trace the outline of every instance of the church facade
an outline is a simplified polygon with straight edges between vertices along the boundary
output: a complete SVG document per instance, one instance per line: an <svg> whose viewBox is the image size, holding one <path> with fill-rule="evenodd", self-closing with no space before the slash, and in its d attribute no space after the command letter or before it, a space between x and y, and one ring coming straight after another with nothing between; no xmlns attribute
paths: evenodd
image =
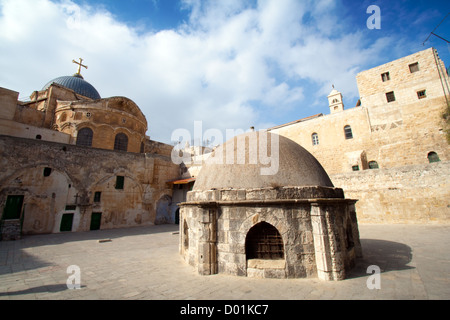
<svg viewBox="0 0 450 320"><path fill-rule="evenodd" d="M172 186L166 182L179 176L179 166L173 164L170 157L171 146L151 140L146 136L147 122L139 107L130 99L123 97L102 98L95 88L83 78L79 71L82 65L80 60L78 72L71 76L59 77L46 84L42 90L33 92L28 102L18 101L18 93L0 87L0 159L3 169L0 173L1 238L6 239L17 239L22 234L33 234L84 231L152 224L162 221L174 211L172 200Z"/></svg>

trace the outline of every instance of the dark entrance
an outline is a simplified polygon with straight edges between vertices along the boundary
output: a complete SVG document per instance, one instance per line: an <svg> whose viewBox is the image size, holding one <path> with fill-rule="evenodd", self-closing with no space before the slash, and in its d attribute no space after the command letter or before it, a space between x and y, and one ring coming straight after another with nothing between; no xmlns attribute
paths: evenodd
<svg viewBox="0 0 450 320"><path fill-rule="evenodd" d="M92 231L96 230L100 230L101 222L102 213L92 213L91 219L90 230Z"/></svg>
<svg viewBox="0 0 450 320"><path fill-rule="evenodd" d="M178 208L175 213L175 224L178 225L179 225L180 221L180 208Z"/></svg>
<svg viewBox="0 0 450 320"><path fill-rule="evenodd" d="M61 221L60 230L60 232L68 232L72 231L72 227L74 214L63 214Z"/></svg>
<svg viewBox="0 0 450 320"><path fill-rule="evenodd" d="M8 196L6 202L4 209L3 215L2 216L2 220L9 220L20 219L23 204L24 198L23 194L18 196Z"/></svg>
<svg viewBox="0 0 450 320"><path fill-rule="evenodd" d="M277 229L273 226L265 222L261 222L250 229L246 237L245 248L246 246L246 255L247 259L262 259L273 260L284 259L284 248L282 238L280 234Z"/></svg>

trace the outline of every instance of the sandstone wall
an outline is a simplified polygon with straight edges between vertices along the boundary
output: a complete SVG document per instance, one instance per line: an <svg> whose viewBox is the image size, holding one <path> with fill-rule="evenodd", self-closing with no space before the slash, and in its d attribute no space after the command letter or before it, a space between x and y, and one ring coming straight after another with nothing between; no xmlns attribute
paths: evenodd
<svg viewBox="0 0 450 320"><path fill-rule="evenodd" d="M89 231L92 212L102 212L101 228L114 228L134 226L154 223L156 216L156 203L162 197L171 195L173 190L165 183L179 176L179 166L174 165L169 158L156 155L118 152L43 141L0 136L0 212L2 212L8 195L24 195L23 233L30 234L59 232L63 214L74 214L74 218L72 231ZM118 177L123 177L123 188L117 189ZM95 195L99 191L101 195L100 201L95 201ZM46 177L43 171L50 169L50 174Z"/></svg>
<svg viewBox="0 0 450 320"><path fill-rule="evenodd" d="M356 210L359 222L368 223L450 223L450 182L448 178L450 174L450 161L430 164L404 166L396 168L373 170L331 175L332 182L344 190L346 198L357 199Z"/></svg>

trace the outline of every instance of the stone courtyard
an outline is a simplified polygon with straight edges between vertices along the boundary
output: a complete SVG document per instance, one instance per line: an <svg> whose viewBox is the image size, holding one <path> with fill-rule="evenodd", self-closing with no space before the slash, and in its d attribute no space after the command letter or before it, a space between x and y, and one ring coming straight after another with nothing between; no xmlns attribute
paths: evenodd
<svg viewBox="0 0 450 320"><path fill-rule="evenodd" d="M360 232L363 255L345 281L329 282L316 279L260 279L223 275L201 276L186 263L179 254L179 231L177 225L166 225L76 233L24 236L22 240L0 243L0 300L184 300L364 300L381 299L385 300L450 299L450 251L447 246L450 241L450 225L382 225L360 224ZM69 290L66 281L73 273L67 274L67 268L73 265L79 266L81 289ZM367 272L367 268L373 264L380 268L380 289L369 289L366 283L371 282L373 274Z"/></svg>

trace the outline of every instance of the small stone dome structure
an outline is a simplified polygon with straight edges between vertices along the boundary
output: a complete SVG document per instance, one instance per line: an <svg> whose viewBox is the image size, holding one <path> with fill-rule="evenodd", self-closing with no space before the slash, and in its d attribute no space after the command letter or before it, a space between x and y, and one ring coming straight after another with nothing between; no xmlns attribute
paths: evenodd
<svg viewBox="0 0 450 320"><path fill-rule="evenodd" d="M343 189L335 188L322 166L308 151L289 139L266 131L247 133L234 138L217 148L203 166L192 191L187 194L187 202L180 204L180 255L202 275L221 273L242 276L269 278L294 278L317 277L324 280L343 280L348 270L355 264L356 258L362 255L355 207L356 200L345 199Z"/></svg>

